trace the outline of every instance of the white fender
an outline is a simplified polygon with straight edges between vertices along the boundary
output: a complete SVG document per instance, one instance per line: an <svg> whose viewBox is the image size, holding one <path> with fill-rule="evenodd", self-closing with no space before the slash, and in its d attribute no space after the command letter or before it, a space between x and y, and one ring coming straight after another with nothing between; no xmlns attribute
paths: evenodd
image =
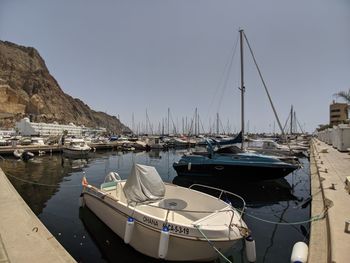
<svg viewBox="0 0 350 263"><path fill-rule="evenodd" d="M187 169L188 167L188 171L192 170L191 169L191 162L189 162L188 165Z"/></svg>
<svg viewBox="0 0 350 263"><path fill-rule="evenodd" d="M130 240L131 240L134 227L134 218L130 217L128 217L125 228L124 241L127 244L129 244Z"/></svg>
<svg viewBox="0 0 350 263"><path fill-rule="evenodd" d="M246 256L249 262L255 262L256 260L256 253L255 240L249 235L245 240L245 248Z"/></svg>
<svg viewBox="0 0 350 263"><path fill-rule="evenodd" d="M160 258L164 259L167 255L168 250L169 238L170 235L169 230L167 226L164 226L161 232L160 237L158 253L159 258Z"/></svg>
<svg viewBox="0 0 350 263"><path fill-rule="evenodd" d="M291 263L303 263L307 262L308 254L308 247L306 243L302 242L298 242L294 244L291 257Z"/></svg>

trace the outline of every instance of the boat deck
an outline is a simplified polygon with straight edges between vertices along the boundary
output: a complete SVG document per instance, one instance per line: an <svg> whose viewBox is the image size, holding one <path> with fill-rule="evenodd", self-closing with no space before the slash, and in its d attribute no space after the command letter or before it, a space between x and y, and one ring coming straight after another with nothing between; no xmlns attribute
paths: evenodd
<svg viewBox="0 0 350 263"><path fill-rule="evenodd" d="M167 217L168 222L192 226L196 225L219 226L224 226L228 227L228 222L230 222L233 212L228 204L222 203L218 203L216 198L202 193L191 191L192 196L188 196L188 191L185 191L184 188L171 184L166 184L166 196L161 200L145 204L140 204L137 206L140 211L151 214L163 220ZM127 206L127 200L122 190L122 186L120 185L115 189L104 191L107 195L116 200L117 200ZM204 196L206 202L196 202L200 197L202 201ZM124 185L124 182L119 183Z"/></svg>

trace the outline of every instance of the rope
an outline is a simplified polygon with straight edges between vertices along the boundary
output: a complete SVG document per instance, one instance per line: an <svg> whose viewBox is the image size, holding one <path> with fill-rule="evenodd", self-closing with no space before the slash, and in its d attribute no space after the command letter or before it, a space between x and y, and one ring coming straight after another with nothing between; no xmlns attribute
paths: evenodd
<svg viewBox="0 0 350 263"><path fill-rule="evenodd" d="M200 229L198 225L194 225L194 226L201 234L212 247L225 261L226 259L226 262L232 263L232 261L231 261L216 248L214 244L210 241Z"/></svg>
<svg viewBox="0 0 350 263"><path fill-rule="evenodd" d="M259 67L256 60L255 56L249 42L245 33L243 31L243 34L247 44L257 70L263 85L268 98L273 111L279 127L281 131L283 137L286 139L287 145L291 152L292 152L290 145L288 141L285 133L282 126L280 121L276 110L273 103L272 99L268 90L265 82Z"/></svg>
<svg viewBox="0 0 350 263"><path fill-rule="evenodd" d="M320 220L324 218L327 213L327 209L328 208L324 209L322 213L313 217L312 217L308 220L301 221L295 222L288 222L290 223L284 222L279 222L271 221L254 216L245 212L243 213L246 215L259 221L261 221L267 223L278 225L299 225L311 222Z"/></svg>
<svg viewBox="0 0 350 263"><path fill-rule="evenodd" d="M206 119L208 119L210 113L214 107L214 99L215 101L217 97L218 99L218 105L217 112L219 112L224 94L227 87L227 83L229 78L230 71L232 67L233 62L236 52L238 44L239 36L237 35L236 39L230 51L230 56L226 63L218 84L216 89L215 90L210 103L209 104L208 110L205 116ZM219 93L219 91L220 93L220 88L222 89L221 92L221 97Z"/></svg>
<svg viewBox="0 0 350 263"><path fill-rule="evenodd" d="M59 185L53 185L41 183L36 182L19 178L8 173L6 173L7 176L26 183L36 185L48 187L58 187ZM61 188L62 187L81 187L81 184L77 184L79 185L60 185Z"/></svg>

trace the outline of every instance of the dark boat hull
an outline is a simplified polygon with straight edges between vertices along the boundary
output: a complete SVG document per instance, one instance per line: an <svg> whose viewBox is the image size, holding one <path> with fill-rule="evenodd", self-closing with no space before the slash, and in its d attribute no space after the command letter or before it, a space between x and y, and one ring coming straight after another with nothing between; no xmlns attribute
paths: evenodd
<svg viewBox="0 0 350 263"><path fill-rule="evenodd" d="M276 179L284 177L294 171L297 168L294 166L288 166L283 167L279 166L259 166L237 165L228 165L222 164L218 165L214 164L191 164L190 166L187 164L179 164L175 163L173 166L179 176L191 176L202 177L207 179L211 178L215 180L234 181L238 180L243 181L258 181Z"/></svg>

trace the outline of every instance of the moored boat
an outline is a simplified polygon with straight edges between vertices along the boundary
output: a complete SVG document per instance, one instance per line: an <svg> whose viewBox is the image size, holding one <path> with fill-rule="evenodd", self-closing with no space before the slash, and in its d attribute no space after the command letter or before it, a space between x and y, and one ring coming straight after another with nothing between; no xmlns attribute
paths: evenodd
<svg viewBox="0 0 350 263"><path fill-rule="evenodd" d="M34 154L32 152L26 151L23 149L15 149L13 153L15 157L19 158L25 161L26 161L34 157Z"/></svg>
<svg viewBox="0 0 350 263"><path fill-rule="evenodd" d="M70 143L66 143L63 148L63 153L67 155L74 156L83 156L88 155L88 154L91 149L91 147L87 145L83 138L81 139L73 138L68 142Z"/></svg>
<svg viewBox="0 0 350 263"><path fill-rule="evenodd" d="M208 140L208 153L184 155L179 161L174 163L173 166L179 176L215 177L219 180L228 181L260 181L281 178L287 175L301 166L298 164L283 162L277 157L247 152L243 151L237 147L233 146L220 148L214 152L213 147Z"/></svg>
<svg viewBox="0 0 350 263"><path fill-rule="evenodd" d="M127 243L141 253L151 257L175 261L210 261L218 257L217 251L225 252L229 249L239 240L248 236L249 231L242 218L242 211L240 213L229 204L220 199L198 191L163 182L154 167L136 164L133 168L131 173L127 180L109 180L101 185L100 189L84 183L85 187L81 195L82 204L86 206L110 228ZM241 198L231 193L223 190L204 186L218 192L219 196L230 195L234 198ZM243 211L245 205L243 200Z"/></svg>

